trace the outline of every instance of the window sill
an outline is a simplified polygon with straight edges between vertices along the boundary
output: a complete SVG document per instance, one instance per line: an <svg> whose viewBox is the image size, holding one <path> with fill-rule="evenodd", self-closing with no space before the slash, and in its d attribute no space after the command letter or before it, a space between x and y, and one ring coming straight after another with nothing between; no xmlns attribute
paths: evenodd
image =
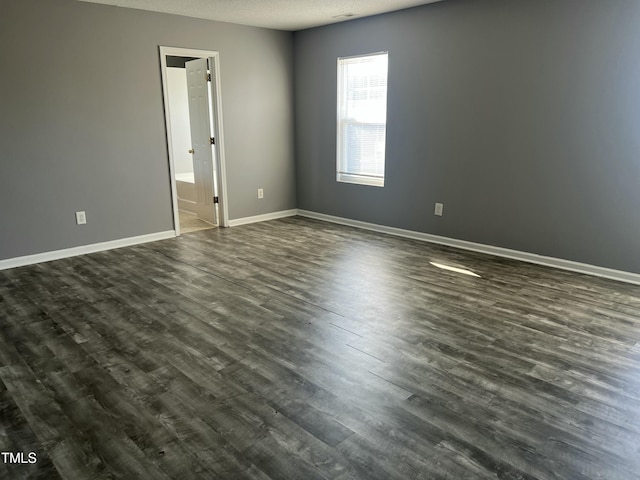
<svg viewBox="0 0 640 480"><path fill-rule="evenodd" d="M379 187L384 187L384 177L371 177L356 175L346 174L342 173L338 173L336 179L339 183L347 183Z"/></svg>

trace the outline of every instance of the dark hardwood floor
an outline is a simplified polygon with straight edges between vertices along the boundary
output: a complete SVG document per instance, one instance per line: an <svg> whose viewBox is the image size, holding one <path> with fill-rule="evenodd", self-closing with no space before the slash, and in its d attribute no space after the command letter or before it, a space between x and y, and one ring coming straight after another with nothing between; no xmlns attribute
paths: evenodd
<svg viewBox="0 0 640 480"><path fill-rule="evenodd" d="M640 479L640 287L295 217L228 229L213 229L158 242L0 272L0 452L36 452L36 464L0 463L0 478L87 479L439 479ZM433 267L431 261L473 270L480 279Z"/></svg>

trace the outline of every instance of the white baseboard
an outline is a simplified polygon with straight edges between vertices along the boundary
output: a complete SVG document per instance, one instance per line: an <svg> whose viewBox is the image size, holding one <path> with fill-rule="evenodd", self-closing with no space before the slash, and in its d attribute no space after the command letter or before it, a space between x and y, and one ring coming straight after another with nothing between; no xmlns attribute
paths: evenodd
<svg viewBox="0 0 640 480"><path fill-rule="evenodd" d="M365 222L303 210L298 210L298 215L310 218L359 228L402 237L434 243L453 247L532 263L585 274L611 279L633 284L640 285L640 274L611 269L582 263L494 246L487 245L435 235Z"/></svg>
<svg viewBox="0 0 640 480"><path fill-rule="evenodd" d="M229 221L229 226L231 227L243 225L253 223L271 220L288 217L295 216L299 213L297 209L290 209L292 210L287 210L254 216L235 219Z"/></svg>
<svg viewBox="0 0 640 480"><path fill-rule="evenodd" d="M0 270L4 270L38 263L51 261L70 257L103 251L166 239L175 237L175 230L161 232L115 240L48 252L0 260Z"/></svg>
<svg viewBox="0 0 640 480"><path fill-rule="evenodd" d="M590 275L616 280L632 284L640 285L640 274L601 267L578 262L550 257L493 246L408 230L365 222L298 209L283 211L232 220L229 223L231 227L298 215L310 218L412 239L449 246L466 250L498 256ZM86 254L161 240L175 237L175 230L132 237L60 250L13 258L0 260L0 270L2 270Z"/></svg>

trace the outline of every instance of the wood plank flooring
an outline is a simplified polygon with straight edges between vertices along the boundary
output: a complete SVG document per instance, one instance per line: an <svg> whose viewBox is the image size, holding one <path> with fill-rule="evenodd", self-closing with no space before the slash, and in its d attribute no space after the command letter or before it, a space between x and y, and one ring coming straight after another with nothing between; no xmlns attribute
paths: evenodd
<svg viewBox="0 0 640 480"><path fill-rule="evenodd" d="M164 241L0 272L0 452L36 452L36 464L0 463L0 479L145 479L640 479L640 287L296 217L227 229L212 229ZM480 279L436 268L431 261L473 270Z"/></svg>

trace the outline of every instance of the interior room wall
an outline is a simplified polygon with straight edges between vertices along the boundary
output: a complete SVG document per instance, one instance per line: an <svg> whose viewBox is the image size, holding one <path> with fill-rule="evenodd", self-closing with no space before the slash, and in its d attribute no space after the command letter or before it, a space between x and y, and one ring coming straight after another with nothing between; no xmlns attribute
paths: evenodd
<svg viewBox="0 0 640 480"><path fill-rule="evenodd" d="M633 0L448 0L417 8L298 32L294 36L295 59L296 151L298 208L342 217L633 272L640 273L640 2ZM336 183L335 175L336 141L336 57L376 52L389 51L388 115L385 188ZM444 202L444 217L434 217L434 202Z"/></svg>
<svg viewBox="0 0 640 480"><path fill-rule="evenodd" d="M233 219L296 208L293 147L293 102L292 33L67 0L0 0L0 135L0 260L171 230L173 223L160 68L159 45L220 51L229 215ZM76 226L74 212L86 210L87 225ZM257 188L264 188L264 199L257 200Z"/></svg>

